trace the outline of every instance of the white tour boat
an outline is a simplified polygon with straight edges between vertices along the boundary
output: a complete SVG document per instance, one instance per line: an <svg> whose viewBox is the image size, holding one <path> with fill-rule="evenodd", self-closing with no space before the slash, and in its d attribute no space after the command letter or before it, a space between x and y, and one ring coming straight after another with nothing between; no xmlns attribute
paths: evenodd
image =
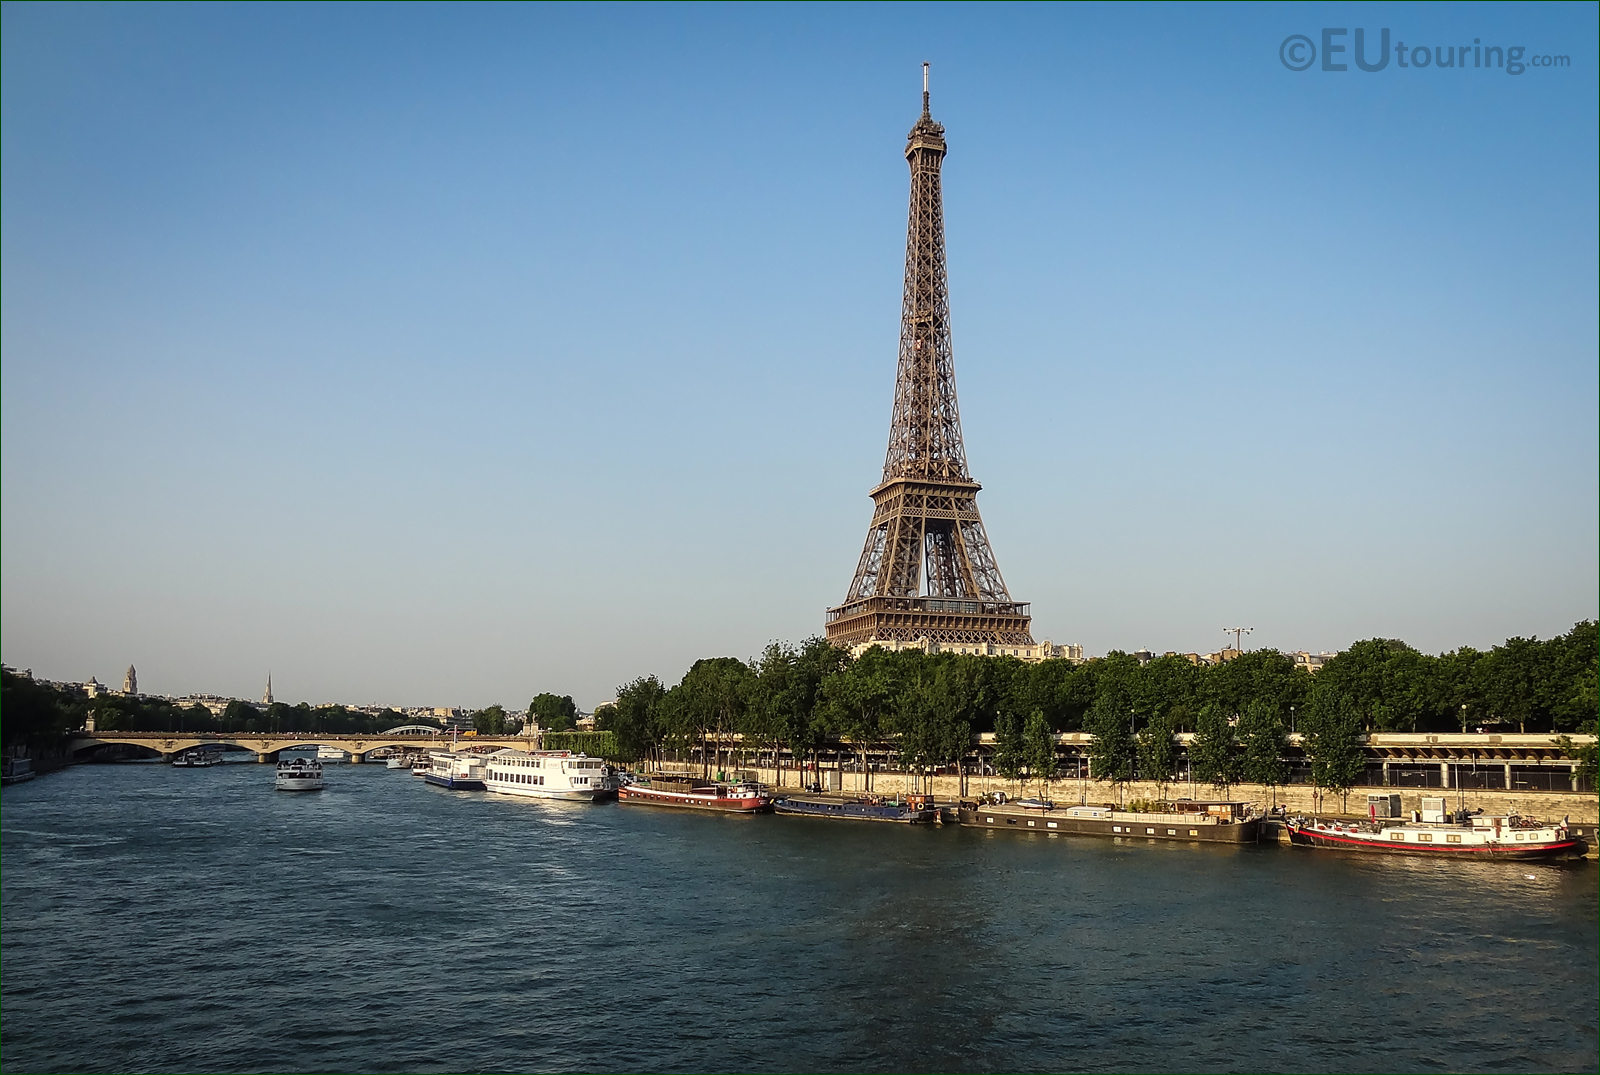
<svg viewBox="0 0 1600 1075"><path fill-rule="evenodd" d="M456 790L483 790L485 786L484 776L485 768L482 756L466 753L459 754L441 751L430 754L430 767L423 775L427 783Z"/></svg>
<svg viewBox="0 0 1600 1075"><path fill-rule="evenodd" d="M298 757L291 760L279 760L276 769L276 790L293 791L304 791L321 790L323 786L323 769L320 761Z"/></svg>
<svg viewBox="0 0 1600 1075"><path fill-rule="evenodd" d="M323 745L318 747L317 754L317 759L321 761L344 762L348 760L348 753L334 746Z"/></svg>
<svg viewBox="0 0 1600 1075"><path fill-rule="evenodd" d="M506 748L489 755L484 783L488 791L541 798L586 801L597 801L615 796L618 788L614 772L602 759L568 751L527 751Z"/></svg>
<svg viewBox="0 0 1600 1075"><path fill-rule="evenodd" d="M222 753L220 748L210 747L202 747L181 752L171 763L173 767L188 768L213 766L220 763L222 759Z"/></svg>

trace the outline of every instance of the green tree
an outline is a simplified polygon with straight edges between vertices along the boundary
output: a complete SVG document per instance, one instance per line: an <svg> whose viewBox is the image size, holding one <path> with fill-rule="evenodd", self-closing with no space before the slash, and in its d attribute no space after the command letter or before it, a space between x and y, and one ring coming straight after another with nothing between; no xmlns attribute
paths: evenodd
<svg viewBox="0 0 1600 1075"><path fill-rule="evenodd" d="M1125 786L1133 778L1135 743L1129 724L1128 711L1115 691L1108 691L1099 697L1088 713L1087 726L1091 739L1088 750L1092 777L1101 781L1108 781L1118 787L1119 799Z"/></svg>
<svg viewBox="0 0 1600 1075"><path fill-rule="evenodd" d="M1194 777L1199 782L1208 784L1226 793L1226 789L1239 779L1239 763L1235 730L1227 714L1220 704L1210 703L1201 708L1197 721L1197 728L1190 744L1190 760Z"/></svg>
<svg viewBox="0 0 1600 1075"><path fill-rule="evenodd" d="M1009 782L1014 783L1020 781L1023 768L1026 764L1025 743L1021 722L1014 713L1005 710L995 717L995 736L993 762L996 772Z"/></svg>
<svg viewBox="0 0 1600 1075"><path fill-rule="evenodd" d="M723 756L732 735L742 730L753 685L753 676L743 661L731 656L697 660L673 692L675 696L668 707L670 720L678 730L680 739L698 740L703 765L709 769L723 767Z"/></svg>
<svg viewBox="0 0 1600 1075"><path fill-rule="evenodd" d="M619 749L614 732L597 730L593 732L577 731L550 733L545 736L545 748L553 750L568 750L610 760L618 760Z"/></svg>
<svg viewBox="0 0 1600 1075"><path fill-rule="evenodd" d="M224 731L255 732L262 730L262 711L250 703L237 699L229 701L222 715L222 723Z"/></svg>
<svg viewBox="0 0 1600 1075"><path fill-rule="evenodd" d="M559 696L543 691L531 700L526 710L527 718L536 721L543 731L562 731L574 729L579 711L571 696Z"/></svg>
<svg viewBox="0 0 1600 1075"><path fill-rule="evenodd" d="M1353 711L1366 729L1388 731L1414 731L1428 723L1440 708L1439 691L1432 658L1427 658L1400 640L1375 638L1355 643L1326 663L1316 677L1316 692L1328 697L1330 691L1349 700Z"/></svg>
<svg viewBox="0 0 1600 1075"><path fill-rule="evenodd" d="M894 689L886 727L897 745L900 764L908 771L926 776L941 767L959 763L971 744L972 730L969 714L973 711L978 685L972 674L970 663L955 655L928 656L914 650L896 655L899 674L893 677Z"/></svg>
<svg viewBox="0 0 1600 1075"><path fill-rule="evenodd" d="M83 699L70 697L63 692L25 675L6 669L0 677L0 708L5 718L0 724L0 738L6 755L24 754L38 758L64 750L70 731L82 726L90 709Z"/></svg>
<svg viewBox="0 0 1600 1075"><path fill-rule="evenodd" d="M1164 800L1166 796L1166 785L1170 780L1177 761L1177 745L1172 720L1169 714L1164 712L1154 717L1138 732L1136 744L1140 772L1146 780L1154 780L1158 785L1158 794Z"/></svg>
<svg viewBox="0 0 1600 1075"><path fill-rule="evenodd" d="M853 660L839 673L828 678L822 685L819 706L825 728L844 746L852 749L865 781L871 782L865 750L882 739L884 722L891 709L898 690L898 672L888 653L875 645Z"/></svg>
<svg viewBox="0 0 1600 1075"><path fill-rule="evenodd" d="M1595 620L1577 622L1566 635L1546 643L1550 651L1547 702L1554 731L1571 731L1588 726L1596 715L1596 681L1600 663L1600 634Z"/></svg>
<svg viewBox="0 0 1600 1075"><path fill-rule="evenodd" d="M1031 777L1041 785L1041 797L1049 800L1049 788L1055 774L1056 754L1054 736L1042 710L1036 708L1029 716L1023 734L1028 769Z"/></svg>
<svg viewBox="0 0 1600 1075"><path fill-rule="evenodd" d="M470 718L474 729L479 735L491 735L496 736L508 734L509 720L503 705L497 703L486 708L472 713Z"/></svg>
<svg viewBox="0 0 1600 1075"><path fill-rule="evenodd" d="M1555 743L1564 756L1574 759L1579 763L1576 769L1576 776L1592 788L1597 776L1597 763L1600 763L1600 718L1592 717L1586 733L1595 738L1580 747L1569 735L1564 734L1556 738Z"/></svg>
<svg viewBox="0 0 1600 1075"><path fill-rule="evenodd" d="M1363 778L1365 765L1362 723L1356 703L1349 695L1330 689L1324 691L1319 683L1309 702L1305 747L1312 764L1313 785L1340 795L1346 808L1348 804L1348 791Z"/></svg>
<svg viewBox="0 0 1600 1075"><path fill-rule="evenodd" d="M627 762L643 761L657 756L662 741L661 710L666 690L655 676L639 678L618 689L616 702L596 712L596 729L613 732L616 742L616 757Z"/></svg>
<svg viewBox="0 0 1600 1075"><path fill-rule="evenodd" d="M1288 748L1288 734L1278 707L1266 699L1256 699L1248 704L1237 729L1243 745L1242 775L1245 780L1268 787L1272 804L1276 805L1275 790L1288 782L1289 770L1284 757Z"/></svg>
<svg viewBox="0 0 1600 1075"><path fill-rule="evenodd" d="M373 732L383 732L395 728L417 723L433 723L430 718L409 719L403 714L392 708L384 708L373 720Z"/></svg>

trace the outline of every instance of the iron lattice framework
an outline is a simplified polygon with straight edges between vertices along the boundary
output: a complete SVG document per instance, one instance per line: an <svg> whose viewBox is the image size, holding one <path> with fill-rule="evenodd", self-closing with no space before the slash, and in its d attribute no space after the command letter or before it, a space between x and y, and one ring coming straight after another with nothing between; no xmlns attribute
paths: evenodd
<svg viewBox="0 0 1600 1075"><path fill-rule="evenodd" d="M1010 600L978 511L976 497L981 487L968 473L958 413L952 352L940 172L947 147L942 126L931 119L925 64L923 111L910 133L905 151L911 181L898 371L888 447L881 482L870 493L876 507L846 602L828 611L827 640L845 646L873 640L929 640L945 643L1031 644L1029 605Z"/></svg>

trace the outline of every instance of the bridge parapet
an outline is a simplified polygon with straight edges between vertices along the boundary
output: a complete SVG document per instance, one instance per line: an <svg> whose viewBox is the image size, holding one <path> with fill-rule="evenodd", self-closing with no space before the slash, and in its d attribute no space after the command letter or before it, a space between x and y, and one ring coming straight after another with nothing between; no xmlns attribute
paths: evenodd
<svg viewBox="0 0 1600 1075"><path fill-rule="evenodd" d="M527 748L534 745L527 736L470 737L463 739L442 735L333 735L318 733L258 733L106 732L78 732L69 745L70 752L111 744L132 745L159 751L168 756L204 746L236 746L256 752L259 760L268 760L282 750L326 746L345 751L355 758L386 747L425 750Z"/></svg>

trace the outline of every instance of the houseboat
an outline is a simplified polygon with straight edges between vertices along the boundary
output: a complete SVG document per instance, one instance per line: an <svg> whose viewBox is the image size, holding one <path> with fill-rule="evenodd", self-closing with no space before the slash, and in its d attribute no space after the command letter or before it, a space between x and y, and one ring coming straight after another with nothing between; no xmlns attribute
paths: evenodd
<svg viewBox="0 0 1600 1075"><path fill-rule="evenodd" d="M1465 859L1555 860L1580 857L1587 850L1584 842L1570 833L1567 821L1545 822L1515 814L1491 815L1464 810L1447 812L1444 797L1423 796L1421 810L1413 811L1409 819L1384 816L1389 813L1398 814L1398 795L1369 797L1369 817L1365 819L1302 817L1287 819L1286 826L1292 844L1324 849ZM1373 801L1393 798L1395 809L1380 811Z"/></svg>
<svg viewBox="0 0 1600 1075"><path fill-rule="evenodd" d="M938 810L926 796L891 797L864 795L848 799L829 798L815 795L789 795L774 799L773 808L776 813L803 816L910 824L931 823L939 820Z"/></svg>
<svg viewBox="0 0 1600 1075"><path fill-rule="evenodd" d="M963 803L956 813L961 824L1028 832L1152 840L1241 844L1257 842L1261 820L1249 802L1181 800L1160 804L1160 809L1149 811L1123 810L1109 804L1082 804L1063 807L1041 801L1027 805L1015 802L984 804Z"/></svg>
<svg viewBox="0 0 1600 1075"><path fill-rule="evenodd" d="M636 782L623 784L618 792L620 802L627 803L738 813L753 813L772 810L772 797L751 781L715 781L681 773L664 773L658 772Z"/></svg>

